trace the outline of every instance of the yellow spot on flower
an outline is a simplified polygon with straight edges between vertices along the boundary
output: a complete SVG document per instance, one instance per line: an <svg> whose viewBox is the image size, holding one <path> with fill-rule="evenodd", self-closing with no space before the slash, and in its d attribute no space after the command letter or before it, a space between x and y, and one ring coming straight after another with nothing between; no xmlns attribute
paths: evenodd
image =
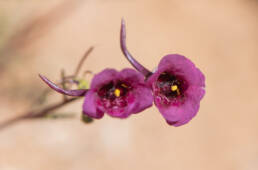
<svg viewBox="0 0 258 170"><path fill-rule="evenodd" d="M176 90L177 95L180 95L180 93L179 89L177 85L172 85L171 87L171 91L175 92Z"/></svg>
<svg viewBox="0 0 258 170"><path fill-rule="evenodd" d="M121 91L119 89L115 89L114 93L116 97L120 97L120 95Z"/></svg>
<svg viewBox="0 0 258 170"><path fill-rule="evenodd" d="M178 86L177 85L173 85L172 84L171 89L173 92L178 90Z"/></svg>

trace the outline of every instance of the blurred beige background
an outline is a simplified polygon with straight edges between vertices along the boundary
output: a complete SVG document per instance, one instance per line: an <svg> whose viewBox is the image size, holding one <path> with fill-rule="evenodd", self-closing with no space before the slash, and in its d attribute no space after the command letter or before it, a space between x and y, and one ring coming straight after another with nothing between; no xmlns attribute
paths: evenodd
<svg viewBox="0 0 258 170"><path fill-rule="evenodd" d="M128 47L137 59L146 65L148 69L153 69L164 55L171 53L179 53L188 57L206 74L206 95L202 101L199 113L189 124L176 128L167 125L155 107L133 116L125 120L114 119L107 116L100 120L88 125L84 124L80 121L80 116L82 100L58 110L57 113L77 113L75 118L54 120L48 119L20 122L0 132L0 170L132 170L158 170L258 170L258 164L258 73L258 22L258 0L252 0L138 0L10 0L0 0L0 77L1 82L0 97L0 123L29 109L35 107L34 101L45 87L36 74L41 73L48 76L52 80L57 80L60 74L60 69L65 68L68 73L73 71L77 63L87 48L92 45L96 47L83 67L96 73L107 67L113 67L119 69L130 66L123 57L119 47L119 37L120 21L123 16L127 24ZM60 99L62 95L52 94L48 102L53 102Z"/></svg>

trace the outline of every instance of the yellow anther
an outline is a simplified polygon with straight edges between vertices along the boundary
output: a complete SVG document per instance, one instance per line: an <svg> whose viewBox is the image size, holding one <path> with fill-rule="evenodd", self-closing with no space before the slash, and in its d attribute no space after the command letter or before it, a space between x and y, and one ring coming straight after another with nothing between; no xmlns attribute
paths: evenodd
<svg viewBox="0 0 258 170"><path fill-rule="evenodd" d="M120 95L121 91L119 89L115 89L114 93L116 97L120 97Z"/></svg>
<svg viewBox="0 0 258 170"><path fill-rule="evenodd" d="M173 85L172 84L171 89L173 92L178 90L178 86L177 85Z"/></svg>

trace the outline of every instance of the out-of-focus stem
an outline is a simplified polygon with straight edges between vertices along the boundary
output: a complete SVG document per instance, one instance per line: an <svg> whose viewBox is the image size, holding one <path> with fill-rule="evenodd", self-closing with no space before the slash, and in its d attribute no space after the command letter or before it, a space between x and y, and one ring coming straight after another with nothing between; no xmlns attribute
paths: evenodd
<svg viewBox="0 0 258 170"><path fill-rule="evenodd" d="M81 59L77 66L74 74L72 75L75 77L77 77L79 73L84 62L92 51L93 51L94 47L92 45L85 53Z"/></svg>
<svg viewBox="0 0 258 170"><path fill-rule="evenodd" d="M2 130L9 126L15 124L13 123L17 123L22 120L29 119L37 118L41 118L47 115L49 112L54 111L59 108L63 106L82 98L71 98L66 100L49 106L39 110L34 111L30 111L23 114L17 117L10 119L7 121L0 124L0 130Z"/></svg>

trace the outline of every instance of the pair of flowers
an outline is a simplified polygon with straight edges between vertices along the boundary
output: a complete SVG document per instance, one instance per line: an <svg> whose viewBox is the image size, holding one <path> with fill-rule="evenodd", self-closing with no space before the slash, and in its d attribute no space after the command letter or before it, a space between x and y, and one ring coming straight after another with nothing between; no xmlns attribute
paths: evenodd
<svg viewBox="0 0 258 170"><path fill-rule="evenodd" d="M83 113L91 118L100 119L106 113L113 117L126 118L133 114L138 113L152 106L153 101L169 125L176 126L180 126L189 122L198 112L201 100L205 93L205 78L201 71L188 59L182 55L174 54L167 55L162 58L155 72L151 72L135 60L126 48L126 42L125 24L122 19L120 37L120 41L122 52L135 69L126 68L119 72L114 69L105 69L101 72L95 75L92 81L89 89L68 90L62 89L42 75L40 75L41 79L53 89L60 93L71 96L85 96L83 107Z"/></svg>

